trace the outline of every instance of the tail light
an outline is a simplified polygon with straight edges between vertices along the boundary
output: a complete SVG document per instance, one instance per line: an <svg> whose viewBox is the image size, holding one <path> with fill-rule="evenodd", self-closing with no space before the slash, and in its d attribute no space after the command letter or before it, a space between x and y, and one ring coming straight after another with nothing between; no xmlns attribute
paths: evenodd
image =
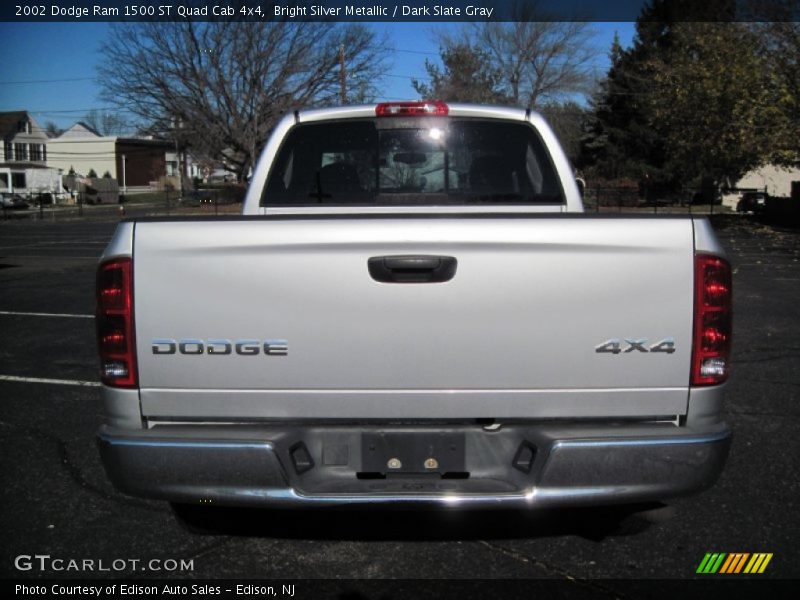
<svg viewBox="0 0 800 600"><path fill-rule="evenodd" d="M98 347L101 361L101 379L104 384L116 387L134 388L138 385L133 318L132 263L131 258L117 258L101 264L97 274L97 308L96 319Z"/></svg>
<svg viewBox="0 0 800 600"><path fill-rule="evenodd" d="M715 385L724 382L729 377L732 324L732 282L730 265L725 259L707 255L698 255L695 259L695 303L694 328L691 383L695 386Z"/></svg>
<svg viewBox="0 0 800 600"><path fill-rule="evenodd" d="M393 102L381 103L376 106L376 117L402 117L425 116L447 116L449 113L449 108L447 104L441 101L423 101L419 102Z"/></svg>

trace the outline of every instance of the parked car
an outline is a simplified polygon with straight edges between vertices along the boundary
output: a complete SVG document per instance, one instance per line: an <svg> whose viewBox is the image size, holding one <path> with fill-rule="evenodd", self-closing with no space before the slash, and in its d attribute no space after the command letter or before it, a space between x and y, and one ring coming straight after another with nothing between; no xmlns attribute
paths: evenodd
<svg viewBox="0 0 800 600"><path fill-rule="evenodd" d="M737 204L737 212L760 214L765 210L768 194L764 192L745 192Z"/></svg>
<svg viewBox="0 0 800 600"><path fill-rule="evenodd" d="M28 209L30 205L20 196L17 194L7 193L3 193L1 197L2 207L4 209Z"/></svg>

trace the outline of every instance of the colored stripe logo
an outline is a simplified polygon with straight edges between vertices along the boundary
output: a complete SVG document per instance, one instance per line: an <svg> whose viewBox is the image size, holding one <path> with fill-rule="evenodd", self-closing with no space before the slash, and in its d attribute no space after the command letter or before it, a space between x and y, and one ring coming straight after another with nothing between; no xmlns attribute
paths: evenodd
<svg viewBox="0 0 800 600"><path fill-rule="evenodd" d="M699 574L763 574L767 566L773 557L773 553L707 553L695 572Z"/></svg>

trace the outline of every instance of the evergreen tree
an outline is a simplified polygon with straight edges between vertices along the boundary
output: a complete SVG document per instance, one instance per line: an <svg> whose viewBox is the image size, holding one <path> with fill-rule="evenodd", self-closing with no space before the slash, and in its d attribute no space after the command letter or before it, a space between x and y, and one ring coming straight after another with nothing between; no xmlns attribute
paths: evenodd
<svg viewBox="0 0 800 600"><path fill-rule="evenodd" d="M775 85L775 60L765 60L764 47L746 24L733 22L734 4L731 0L716 0L696 6L684 0L653 0L642 12L637 21L635 37L631 49L622 49L616 39L611 50L611 68L591 104L592 114L586 122L581 147L581 166L591 168L596 176L608 178L631 177L658 193L698 187L704 180L716 186L731 182L768 159L779 131L792 121L784 107L790 105L792 78L785 78L785 85Z"/></svg>
<svg viewBox="0 0 800 600"><path fill-rule="evenodd" d="M611 68L591 102L592 115L586 122L586 132L582 141L582 168L592 167L596 175L606 179L631 178L637 180L646 180L652 185L670 188L676 186L670 174L664 170L664 149L662 141L651 126L647 100L653 76L651 62L653 57L671 43L671 24L640 20L637 24L637 32L631 49L623 49L616 35L610 52ZM642 18L648 19L655 18L645 11ZM661 9L661 3L656 1L656 8Z"/></svg>
<svg viewBox="0 0 800 600"><path fill-rule="evenodd" d="M412 78L412 85L417 93L424 99L438 99L457 102L492 103L503 103L507 101L500 90L500 74L492 68L487 54L478 48L467 43L448 44L439 51L443 65L441 69L426 59L425 66L430 84Z"/></svg>

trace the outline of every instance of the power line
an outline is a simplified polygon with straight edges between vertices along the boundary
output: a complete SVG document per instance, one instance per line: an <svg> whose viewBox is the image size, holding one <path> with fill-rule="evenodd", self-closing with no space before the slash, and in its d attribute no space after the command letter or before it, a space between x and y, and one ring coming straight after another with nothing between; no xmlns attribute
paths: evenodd
<svg viewBox="0 0 800 600"><path fill-rule="evenodd" d="M131 110L125 108L113 107L92 107L90 108L57 110L59 109L41 109L27 110L27 113L45 116L58 114L81 113L87 113L93 111L118 112L124 112L134 114Z"/></svg>
<svg viewBox="0 0 800 600"><path fill-rule="evenodd" d="M414 54L434 56L439 56L439 52L428 52L415 50L395 49L394 51L396 52Z"/></svg>
<svg viewBox="0 0 800 600"><path fill-rule="evenodd" d="M95 81L98 79L94 77L84 77L82 78L69 78L61 79L39 80L13 81L0 81L0 85L14 85L31 84L54 83L70 82L79 81L88 81L90 80Z"/></svg>
<svg viewBox="0 0 800 600"><path fill-rule="evenodd" d="M38 84L65 83L79 81L99 81L100 79L96 77L77 77L75 78L45 79L39 80L0 81L0 85L17 85ZM392 49L393 52L413 54L434 56L438 56L439 52L428 52L416 50L404 49Z"/></svg>

